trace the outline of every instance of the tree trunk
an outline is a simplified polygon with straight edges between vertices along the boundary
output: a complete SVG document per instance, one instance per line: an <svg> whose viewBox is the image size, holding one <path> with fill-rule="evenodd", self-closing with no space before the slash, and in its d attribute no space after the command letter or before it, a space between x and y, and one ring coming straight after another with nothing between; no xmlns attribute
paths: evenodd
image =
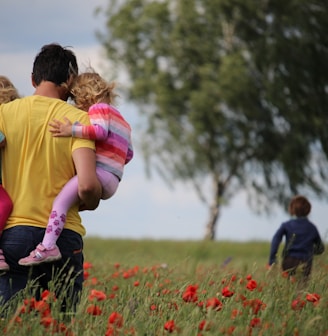
<svg viewBox="0 0 328 336"><path fill-rule="evenodd" d="M211 205L209 208L209 219L206 226L205 236L204 239L207 240L214 240L215 238L217 222L219 217L220 211L220 204L224 191L224 186L220 181L214 180L213 185L214 185L213 200Z"/></svg>

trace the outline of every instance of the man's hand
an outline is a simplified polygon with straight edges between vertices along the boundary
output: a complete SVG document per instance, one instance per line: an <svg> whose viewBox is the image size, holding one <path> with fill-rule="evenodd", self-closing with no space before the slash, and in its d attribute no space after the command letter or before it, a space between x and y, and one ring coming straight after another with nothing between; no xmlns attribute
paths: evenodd
<svg viewBox="0 0 328 336"><path fill-rule="evenodd" d="M72 124L70 120L68 118L64 117L65 122L64 123L60 121L55 119L50 122L49 125L52 128L49 130L53 135L55 137L67 137L72 135Z"/></svg>

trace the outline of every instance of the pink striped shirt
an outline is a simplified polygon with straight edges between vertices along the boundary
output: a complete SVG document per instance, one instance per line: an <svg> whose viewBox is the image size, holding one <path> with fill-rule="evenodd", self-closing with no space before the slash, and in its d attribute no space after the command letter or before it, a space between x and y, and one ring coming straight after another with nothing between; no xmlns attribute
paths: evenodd
<svg viewBox="0 0 328 336"><path fill-rule="evenodd" d="M133 158L133 149L131 139L131 127L123 117L119 111L111 105L103 103L98 103L90 106L88 113L91 125L88 126L77 124L72 125L72 136L75 137L95 140L97 166L116 175L121 180L123 174L124 166Z"/></svg>

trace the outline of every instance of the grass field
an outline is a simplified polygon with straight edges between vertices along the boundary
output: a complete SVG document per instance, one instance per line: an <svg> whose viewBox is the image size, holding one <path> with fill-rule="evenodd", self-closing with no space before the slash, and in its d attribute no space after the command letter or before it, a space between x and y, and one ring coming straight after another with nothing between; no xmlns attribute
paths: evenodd
<svg viewBox="0 0 328 336"><path fill-rule="evenodd" d="M278 267L269 270L266 266L269 252L269 243L261 242L236 243L232 242L184 242L162 241L107 240L88 238L85 242L85 284L82 299L76 314L70 321L61 322L58 306L49 296L40 302L31 304L30 298L25 298L24 309L15 310L0 322L1 329L4 335L34 336L41 335L91 336L130 335L146 336L169 335L268 335L319 336L328 335L328 294L327 290L328 266L326 253L316 258L311 279L305 284L299 280L299 274L291 279L284 277Z"/></svg>

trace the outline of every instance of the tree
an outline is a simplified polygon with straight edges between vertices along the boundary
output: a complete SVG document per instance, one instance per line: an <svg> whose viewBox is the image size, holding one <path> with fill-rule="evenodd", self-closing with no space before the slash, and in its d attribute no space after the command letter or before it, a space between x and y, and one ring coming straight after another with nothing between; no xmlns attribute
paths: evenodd
<svg viewBox="0 0 328 336"><path fill-rule="evenodd" d="M327 169L328 141L326 109L327 103L327 7L324 1L288 0L282 3L268 0L157 0L110 1L105 14L108 18L105 33L98 35L109 57L117 67L124 66L131 80L128 89L129 99L138 105L146 123L142 144L147 166L151 169L157 169L166 181L182 180L193 184L201 200L208 204L210 214L206 229L205 238L214 239L221 207L242 189L248 191L251 207L257 211L269 210L273 201L283 205L291 195L305 190L319 196L327 196L328 191L323 182L327 180L328 173ZM210 181L213 189L210 193L206 181Z"/></svg>

